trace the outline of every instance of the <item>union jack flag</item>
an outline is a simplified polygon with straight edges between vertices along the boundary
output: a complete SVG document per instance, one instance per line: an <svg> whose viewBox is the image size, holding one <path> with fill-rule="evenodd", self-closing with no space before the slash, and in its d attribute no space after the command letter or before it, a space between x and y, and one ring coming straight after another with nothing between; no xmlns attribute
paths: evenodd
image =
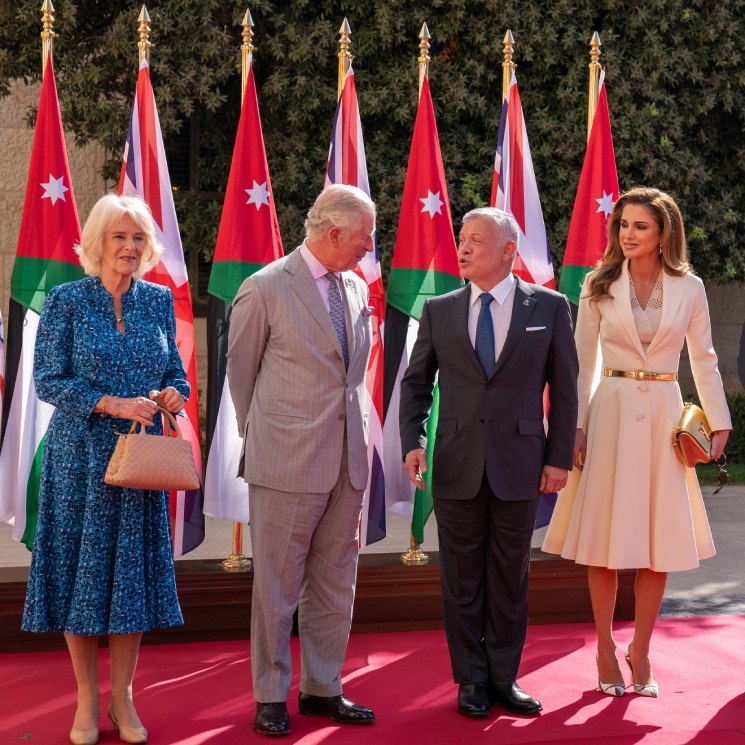
<svg viewBox="0 0 745 745"><path fill-rule="evenodd" d="M366 408L368 412L369 430L368 453L370 474L361 518L360 533L360 546L368 545L383 539L386 534L385 507L385 488L383 462L383 327L385 315L385 304L378 246L375 238L375 249L361 260L356 272L368 285L370 306L374 309L371 317L372 325L372 351L368 366L366 383L367 395ZM350 65L338 103L333 126L326 176L325 185L340 183L357 187L370 194L363 138L353 69Z"/></svg>
<svg viewBox="0 0 745 745"><path fill-rule="evenodd" d="M508 94L504 101L501 113L495 161L491 205L510 213L515 217L521 231L513 272L525 281L554 289L555 281L551 255L546 233L517 82L513 72Z"/></svg>
<svg viewBox="0 0 745 745"><path fill-rule="evenodd" d="M140 67L119 182L119 195L140 197L149 205L154 219L157 240L166 248L161 260L145 277L148 281L169 287L174 295L176 322L176 341L191 387L191 394L184 411L186 419L179 422L183 437L191 443L197 470L201 475L201 458L195 335L191 296L157 110L147 61L143 60ZM170 493L171 528L175 558L195 549L205 538L202 489Z"/></svg>

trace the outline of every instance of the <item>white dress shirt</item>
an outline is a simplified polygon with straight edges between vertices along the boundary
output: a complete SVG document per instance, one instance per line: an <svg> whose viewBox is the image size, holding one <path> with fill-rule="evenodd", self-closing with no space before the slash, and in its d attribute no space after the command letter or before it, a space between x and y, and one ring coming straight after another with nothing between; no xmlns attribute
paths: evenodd
<svg viewBox="0 0 745 745"><path fill-rule="evenodd" d="M506 338L511 320L516 284L516 276L510 273L507 277L489 291L494 299L489 305L494 329L495 347L495 359L498 359ZM480 295L484 292L472 282L470 286L471 290L468 320L468 330L471 343L475 348L477 326L481 305Z"/></svg>

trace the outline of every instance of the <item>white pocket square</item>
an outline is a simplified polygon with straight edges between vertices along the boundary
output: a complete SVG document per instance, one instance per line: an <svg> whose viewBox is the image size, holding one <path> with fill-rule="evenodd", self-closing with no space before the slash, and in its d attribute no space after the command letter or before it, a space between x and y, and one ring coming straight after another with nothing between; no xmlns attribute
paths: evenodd
<svg viewBox="0 0 745 745"><path fill-rule="evenodd" d="M369 317L373 315L374 311L374 307L368 306L363 306L361 310L361 315L365 317Z"/></svg>
<svg viewBox="0 0 745 745"><path fill-rule="evenodd" d="M534 327L526 327L525 331L528 332L545 330L547 326L538 326Z"/></svg>

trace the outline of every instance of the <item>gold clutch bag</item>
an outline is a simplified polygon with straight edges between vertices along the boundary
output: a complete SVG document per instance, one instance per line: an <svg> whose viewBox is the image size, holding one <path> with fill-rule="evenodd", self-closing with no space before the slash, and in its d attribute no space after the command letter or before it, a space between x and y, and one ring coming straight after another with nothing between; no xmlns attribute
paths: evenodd
<svg viewBox="0 0 745 745"><path fill-rule="evenodd" d="M690 468L694 467L699 463L708 463L711 459L711 429L705 414L701 408L691 403L686 403L679 423L673 430L673 446L677 456L681 463Z"/></svg>
<svg viewBox="0 0 745 745"><path fill-rule="evenodd" d="M690 403L685 403L683 412L679 423L673 430L673 447L680 462L687 467L692 468L701 463L707 463L711 461L711 440L712 432L704 411L699 407ZM716 462L718 471L717 478L718 488L712 493L717 494L721 488L729 483L728 473L725 469L727 456L723 453Z"/></svg>
<svg viewBox="0 0 745 745"><path fill-rule="evenodd" d="M109 463L104 479L105 483L115 486L137 489L174 491L198 489L200 485L190 443L182 438L181 432L175 418L171 413L158 406L167 421L162 435L146 435L144 426L140 425L140 431L136 432L137 422L133 421L129 433L125 434L118 433L119 438ZM177 433L177 437L171 437L169 433L169 423Z"/></svg>

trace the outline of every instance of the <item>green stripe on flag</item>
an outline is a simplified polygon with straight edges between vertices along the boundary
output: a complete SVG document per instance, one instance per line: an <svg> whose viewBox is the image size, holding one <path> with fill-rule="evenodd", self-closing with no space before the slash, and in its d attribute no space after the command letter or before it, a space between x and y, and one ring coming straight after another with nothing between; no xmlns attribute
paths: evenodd
<svg viewBox="0 0 745 745"><path fill-rule="evenodd" d="M45 438L45 434L39 444L32 462L27 484L26 501L26 522L24 532L21 541L30 551L32 550L37 528L38 517L40 481L42 457Z"/></svg>
<svg viewBox="0 0 745 745"><path fill-rule="evenodd" d="M68 262L21 256L16 256L11 281L11 297L18 302L31 309L40 315L48 293L55 286L82 278L84 274L82 267Z"/></svg>
<svg viewBox="0 0 745 745"><path fill-rule="evenodd" d="M569 265L562 265L559 286L559 291L566 295L572 304L579 305L579 299L582 285L586 276L594 267Z"/></svg>
<svg viewBox="0 0 745 745"><path fill-rule="evenodd" d="M229 304L233 302L240 286L244 280L266 266L266 264L235 261L217 261L212 264L208 289L209 293Z"/></svg>
<svg viewBox="0 0 745 745"><path fill-rule="evenodd" d="M433 455L439 412L439 385L436 384L433 391L433 398L427 425L427 459L428 471L422 476L426 486L425 490L416 490L412 522L412 534L416 542L421 545L424 541L424 527L433 510L432 484L433 464Z"/></svg>
<svg viewBox="0 0 745 745"><path fill-rule="evenodd" d="M390 272L386 297L387 303L417 320L420 319L424 303L427 299L447 293L463 286L463 280L458 276L432 270L397 268L392 268Z"/></svg>

